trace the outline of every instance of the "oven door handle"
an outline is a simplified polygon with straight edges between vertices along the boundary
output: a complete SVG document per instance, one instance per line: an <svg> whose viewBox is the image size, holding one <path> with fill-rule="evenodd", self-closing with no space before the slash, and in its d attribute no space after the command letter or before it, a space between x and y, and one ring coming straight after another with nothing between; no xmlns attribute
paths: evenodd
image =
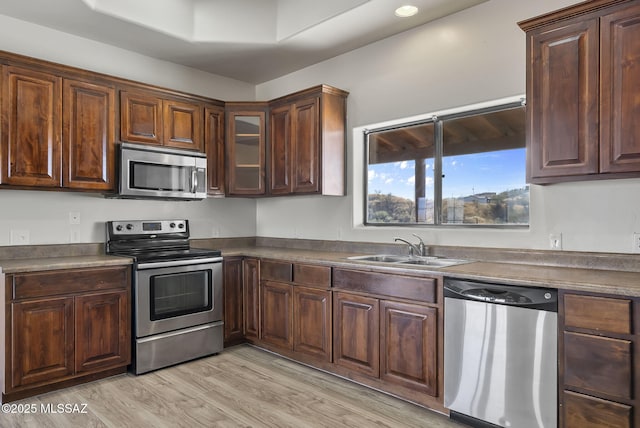
<svg viewBox="0 0 640 428"><path fill-rule="evenodd" d="M169 261L161 262L141 263L137 264L137 269L140 270L161 268L183 266L222 262L224 258L220 257L215 257L211 258L207 258L189 259Z"/></svg>

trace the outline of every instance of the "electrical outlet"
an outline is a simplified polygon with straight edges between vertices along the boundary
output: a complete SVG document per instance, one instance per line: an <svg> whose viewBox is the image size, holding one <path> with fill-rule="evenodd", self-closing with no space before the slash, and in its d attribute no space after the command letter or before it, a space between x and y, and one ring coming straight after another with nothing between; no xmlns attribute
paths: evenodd
<svg viewBox="0 0 640 428"><path fill-rule="evenodd" d="M80 213L78 212L69 212L69 224L74 225L79 225L80 223Z"/></svg>
<svg viewBox="0 0 640 428"><path fill-rule="evenodd" d="M632 235L632 252L635 253L640 253L640 232L634 232Z"/></svg>
<svg viewBox="0 0 640 428"><path fill-rule="evenodd" d="M10 241L11 245L28 245L30 240L30 235L29 230L16 229L10 231Z"/></svg>
<svg viewBox="0 0 640 428"><path fill-rule="evenodd" d="M550 249L557 250L561 250L562 248L562 233L553 233L549 235L549 239Z"/></svg>

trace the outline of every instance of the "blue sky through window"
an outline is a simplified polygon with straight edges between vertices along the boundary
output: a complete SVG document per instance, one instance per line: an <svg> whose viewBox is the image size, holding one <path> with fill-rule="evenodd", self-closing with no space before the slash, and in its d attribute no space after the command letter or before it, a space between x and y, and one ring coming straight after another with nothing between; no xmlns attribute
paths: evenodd
<svg viewBox="0 0 640 428"><path fill-rule="evenodd" d="M513 149L491 152L443 157L443 198L460 197L486 192L500 193L506 190L524 188L526 184L524 167L526 153L524 148ZM374 193L390 194L414 200L415 195L415 161L404 161L381 164L368 165L368 193ZM426 159L426 178L425 182L427 199L433 199L433 159Z"/></svg>
<svg viewBox="0 0 640 428"><path fill-rule="evenodd" d="M507 190L518 189L526 186L525 169L524 169L526 153L524 148L514 149L454 156L443 157L443 198L454 197L463 197L479 193L490 192L500 193Z"/></svg>

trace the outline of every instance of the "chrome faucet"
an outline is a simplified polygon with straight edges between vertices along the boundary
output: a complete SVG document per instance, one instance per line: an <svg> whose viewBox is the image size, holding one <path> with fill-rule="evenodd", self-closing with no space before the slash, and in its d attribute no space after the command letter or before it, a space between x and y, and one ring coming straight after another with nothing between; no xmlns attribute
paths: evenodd
<svg viewBox="0 0 640 428"><path fill-rule="evenodd" d="M415 234L411 234L419 239L419 244L416 245L404 239L398 237L394 238L394 242L401 241L409 246L409 255L412 256L417 255L423 257L427 255L427 248L422 238Z"/></svg>

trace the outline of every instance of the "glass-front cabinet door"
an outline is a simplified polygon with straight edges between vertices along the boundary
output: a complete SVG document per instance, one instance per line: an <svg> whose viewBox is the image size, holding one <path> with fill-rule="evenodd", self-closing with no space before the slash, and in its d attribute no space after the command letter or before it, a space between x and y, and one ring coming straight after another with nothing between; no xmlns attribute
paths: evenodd
<svg viewBox="0 0 640 428"><path fill-rule="evenodd" d="M227 162L228 195L265 195L265 140L266 104L256 103L234 103L227 106Z"/></svg>

